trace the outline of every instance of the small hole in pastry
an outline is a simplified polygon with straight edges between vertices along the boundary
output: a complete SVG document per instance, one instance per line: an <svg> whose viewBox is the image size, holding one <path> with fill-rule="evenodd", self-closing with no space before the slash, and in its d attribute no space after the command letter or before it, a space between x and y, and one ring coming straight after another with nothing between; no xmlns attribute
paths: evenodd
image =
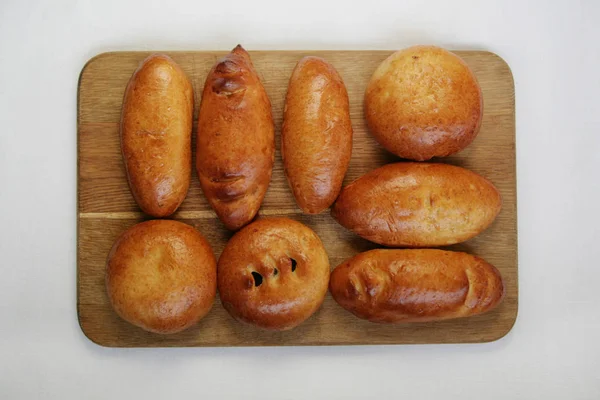
<svg viewBox="0 0 600 400"><path fill-rule="evenodd" d="M261 274L255 271L253 272L252 273L255 282L255 286L259 286L262 284L263 278Z"/></svg>

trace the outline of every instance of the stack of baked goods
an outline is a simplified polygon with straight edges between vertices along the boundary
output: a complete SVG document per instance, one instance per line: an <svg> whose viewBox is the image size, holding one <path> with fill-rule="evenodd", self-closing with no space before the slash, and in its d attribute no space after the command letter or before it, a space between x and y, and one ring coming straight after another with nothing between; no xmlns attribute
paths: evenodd
<svg viewBox="0 0 600 400"><path fill-rule="evenodd" d="M192 326L209 313L218 290L222 306L238 321L265 329L286 330L298 326L318 310L329 291L339 305L360 318L383 323L407 323L465 317L489 311L502 301L505 289L498 269L475 255L435 248L463 242L483 232L494 220L501 208L501 195L489 180L467 169L429 160L457 153L473 142L479 131L483 113L483 96L475 75L458 55L434 46L415 46L392 54L375 70L364 95L364 113L370 132L382 146L405 161L385 165L342 187L352 152L352 131L347 90L336 68L320 57L302 57L291 74L285 102L281 132L281 152L285 175L298 206L305 214L319 214L330 208L332 217L343 227L384 248L357 254L331 271L327 253L317 234L304 224L287 218L256 218L270 182L275 158L275 128L269 99L247 52L239 45L215 64L206 78L200 102L196 147L196 171L205 197L225 228L235 232L217 261L207 240L195 227L166 218L174 213L187 195L191 177L194 95L191 82L181 68L166 55L153 55L144 60L132 76L125 91L121 121L121 146L129 187L141 210L155 219L132 226L118 238L108 256L106 274L107 293L114 309L123 319L152 333L175 333Z"/></svg>

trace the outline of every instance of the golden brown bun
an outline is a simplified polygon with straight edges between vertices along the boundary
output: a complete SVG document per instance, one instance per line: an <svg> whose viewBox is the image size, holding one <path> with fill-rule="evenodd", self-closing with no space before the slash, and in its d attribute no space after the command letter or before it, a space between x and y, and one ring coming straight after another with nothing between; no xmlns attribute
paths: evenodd
<svg viewBox="0 0 600 400"><path fill-rule="evenodd" d="M493 221L501 209L501 198L499 192L489 181L477 174L466 169L446 164L404 162L386 165L366 174L345 187L332 208L332 215L340 224L366 239L376 243L388 246L413 247L425 247L449 245L468 240L485 230Z"/></svg>
<svg viewBox="0 0 600 400"><path fill-rule="evenodd" d="M328 257L320 239L312 230L300 223L286 218L267 218L257 220L236 233L227 244L218 262L218 285L221 302L228 312L236 319L265 329L278 330L292 329L310 317L321 305L326 295L330 272Z"/></svg>
<svg viewBox="0 0 600 400"><path fill-rule="evenodd" d="M502 301L505 291L501 275L495 267L480 258L466 253L427 249L420 250L374 250L362 253L344 262L331 273L330 290L334 299L344 308L359 317L374 322L396 323L401 322L422 322L470 316L486 312L494 308Z"/></svg>
<svg viewBox="0 0 600 400"><path fill-rule="evenodd" d="M216 261L211 248L205 238L195 228L180 222L169 220L152 220L135 225L122 234L113 246L107 260L106 281L107 293L114 309L123 319L147 331L164 334L179 332L196 323L210 311L216 294Z"/></svg>
<svg viewBox="0 0 600 400"><path fill-rule="evenodd" d="M270 181L274 159L274 126L270 102L247 52L239 44L234 50L216 63L207 76L200 108L198 125L197 158L196 166L202 189L211 206L225 226L231 230L237 230L251 221L258 211L267 190Z"/></svg>
<svg viewBox="0 0 600 400"><path fill-rule="evenodd" d="M282 131L281 153L287 178L298 205L307 214L317 214L328 208L335 200L339 192L350 161L352 146L352 128L350 119L348 94L341 78L334 67L321 58L311 56L301 59L296 66L291 77L286 98Z"/></svg>
<svg viewBox="0 0 600 400"><path fill-rule="evenodd" d="M483 114L483 96L475 75L460 57L442 48L431 46L415 46L394 53L379 65L368 84L365 95L365 115L371 133L389 151L403 158L421 161L450 155L463 149L473 141L479 131Z"/></svg>
<svg viewBox="0 0 600 400"><path fill-rule="evenodd" d="M125 91L121 120L121 147L130 189L136 202L144 212L156 217L164 217L173 213L185 199L189 187L191 170L191 137L194 99L192 85L183 70L168 56L156 54L145 59L134 73Z"/></svg>

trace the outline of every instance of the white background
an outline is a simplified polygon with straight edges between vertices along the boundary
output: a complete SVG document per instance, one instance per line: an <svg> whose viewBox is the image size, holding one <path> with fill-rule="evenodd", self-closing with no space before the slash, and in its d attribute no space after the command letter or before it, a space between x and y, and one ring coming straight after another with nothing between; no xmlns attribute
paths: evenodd
<svg viewBox="0 0 600 400"><path fill-rule="evenodd" d="M295 398L578 399L600 399L600 211L600 1L398 1L337 1L311 0L266 2L257 0L187 1L32 1L0 0L0 399L182 398ZM111 50L157 49L170 50L230 49L239 42L249 49L396 49L415 44L435 44L454 49L486 49L500 54L512 68L516 85L520 303L517 324L504 340L482 345L445 345L300 348L110 349L97 346L82 335L76 318L76 88L79 71L87 60L98 53Z"/></svg>

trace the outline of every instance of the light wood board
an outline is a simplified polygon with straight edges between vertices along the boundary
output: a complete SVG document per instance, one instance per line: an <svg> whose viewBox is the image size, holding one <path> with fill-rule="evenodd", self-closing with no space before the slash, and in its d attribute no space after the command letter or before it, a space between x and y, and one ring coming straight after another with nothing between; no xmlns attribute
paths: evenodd
<svg viewBox="0 0 600 400"><path fill-rule="evenodd" d="M472 169L491 180L500 190L503 200L502 211L491 227L478 237L449 249L463 250L483 257L500 269L508 292L502 304L492 312L475 317L439 322L397 325L374 324L358 319L338 306L328 294L322 308L302 325L288 332L268 332L236 322L226 312L217 299L211 311L198 325L178 334L165 336L148 333L121 320L112 310L105 291L104 278L106 256L117 236L129 227L149 218L139 210L128 188L120 151L118 126L124 89L134 70L150 52L118 52L101 54L86 64L80 76L78 96L78 315L82 330L93 341L101 345L119 347L298 345L401 344L485 342L499 339L513 327L518 308L514 82L509 67L501 58L489 52L473 51L456 51L473 69L482 87L484 98L484 118L479 136L465 151L441 161ZM283 215L306 223L320 236L328 252L332 268L356 253L377 247L339 226L327 212L317 216L304 216L297 207L284 176L279 149L279 133L287 84L295 63L304 55L319 55L332 63L342 76L348 89L354 134L353 153L345 184L373 169L397 159L380 147L368 132L363 116L363 93L369 78L377 66L392 51L257 51L250 53L271 100L276 127L277 154L272 180L260 212L261 216ZM225 230L207 203L194 171L188 196L173 218L195 226L207 237L218 257L231 234ZM201 93L207 73L216 60L226 52L166 52L186 71L193 83L196 99L194 118L196 122Z"/></svg>

